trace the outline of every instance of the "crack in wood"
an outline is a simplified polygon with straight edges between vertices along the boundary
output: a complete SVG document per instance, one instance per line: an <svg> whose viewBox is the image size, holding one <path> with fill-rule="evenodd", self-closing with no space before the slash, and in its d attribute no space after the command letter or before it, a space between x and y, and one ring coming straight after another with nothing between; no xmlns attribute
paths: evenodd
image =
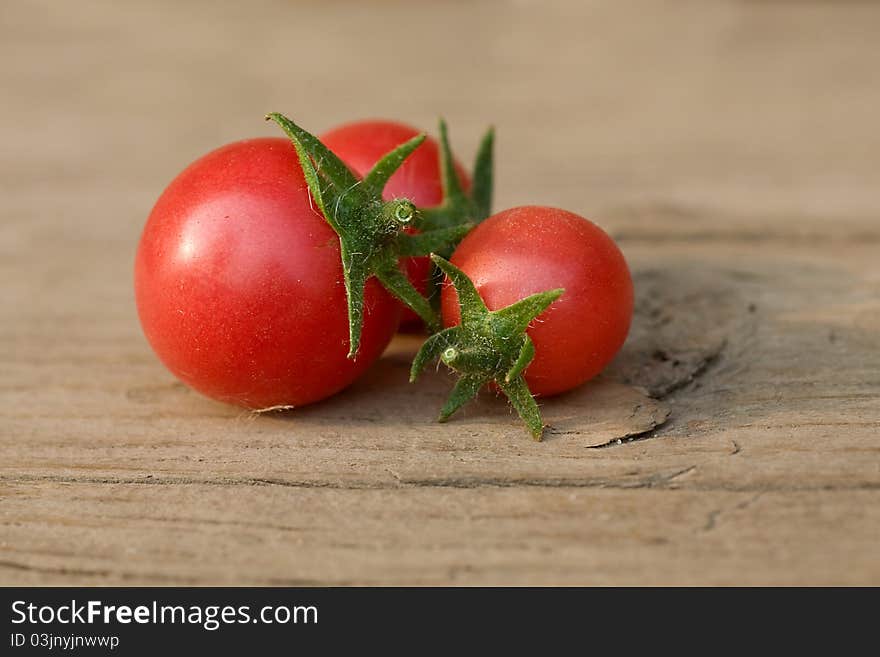
<svg viewBox="0 0 880 657"><path fill-rule="evenodd" d="M714 509L708 513L706 522L700 530L705 533L714 530L718 525L718 519L723 515L734 511L746 509L753 504L766 493L762 491L744 501L740 502L727 509L723 508Z"/></svg>
<svg viewBox="0 0 880 657"><path fill-rule="evenodd" d="M109 569L88 569L72 567L57 567L36 565L6 560L0 560L0 568L50 575L57 575L67 577L113 578L124 580L143 580L161 582L170 582L188 584L196 584L199 580L191 577L173 574L147 573L142 573L126 571L116 571Z"/></svg>
<svg viewBox="0 0 880 657"><path fill-rule="evenodd" d="M713 492L771 492L784 493L807 492L880 491L880 481L869 480L854 482L845 485L833 484L807 485L783 484L742 485L700 482L696 483L668 485L673 481L697 469L696 464L670 473L652 473L630 481L623 478L549 478L543 479L488 477L426 478L400 478L399 482L391 483L361 480L349 482L321 480L309 481L260 478L234 478L212 479L183 478L151 479L98 478L63 476L0 475L0 483L15 484L64 483L68 484L128 486L240 486L274 486L288 488L318 490L414 490L422 488L441 488L464 489L529 487L550 489L569 488L587 488L627 490L648 488L674 491L679 490Z"/></svg>

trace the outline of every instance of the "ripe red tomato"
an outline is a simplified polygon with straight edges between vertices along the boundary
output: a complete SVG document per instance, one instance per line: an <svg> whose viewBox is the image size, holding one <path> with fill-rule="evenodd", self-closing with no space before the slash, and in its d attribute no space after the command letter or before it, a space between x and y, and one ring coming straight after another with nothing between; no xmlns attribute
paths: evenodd
<svg viewBox="0 0 880 657"><path fill-rule="evenodd" d="M147 221L136 255L135 286L137 306L144 332L157 355L172 372L190 386L215 399L257 409L281 405L301 405L321 400L349 385L377 359L394 334L399 321L399 303L374 280L367 282L363 332L357 360L347 359L349 328L338 237L313 204L293 145L281 137L236 142L209 153L186 168L161 195Z"/></svg>
<svg viewBox="0 0 880 657"><path fill-rule="evenodd" d="M342 160L358 177L363 177L383 155L422 132L405 124L390 121L364 120L343 125L328 131L320 136L321 141ZM407 198L418 207L427 208L439 205L443 200L439 159L439 143L430 137L414 151L388 181L383 194L384 199ZM404 264L409 280L421 294L425 295L431 268L431 260L426 257L407 258ZM408 308L403 307L401 325L409 331L422 326L420 318ZM456 161L455 167L464 190L469 191L471 183L465 169Z"/></svg>
<svg viewBox="0 0 880 657"><path fill-rule="evenodd" d="M470 277L490 311L498 310L532 294L556 288L565 288L565 293L527 329L536 350L535 358L525 371L525 378L533 394L546 396L560 393L580 385L600 372L620 349L628 333L633 309L633 288L629 270L622 254L611 238L597 226L579 215L555 208L529 206L515 208L495 214L477 226L458 246L450 260ZM461 321L455 289L445 284L442 294L442 313L444 325L453 326Z"/></svg>

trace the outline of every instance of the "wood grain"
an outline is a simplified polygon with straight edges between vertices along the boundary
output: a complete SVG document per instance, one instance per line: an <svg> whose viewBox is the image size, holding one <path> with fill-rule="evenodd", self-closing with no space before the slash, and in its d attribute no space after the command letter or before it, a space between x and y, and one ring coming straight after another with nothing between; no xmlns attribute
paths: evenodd
<svg viewBox="0 0 880 657"><path fill-rule="evenodd" d="M0 291L0 584L723 584L880 584L880 201L880 136L877 130L880 8L868 3L614 2L316 3L259 2L257 8L209 3L14 2L4 4L0 33L0 132ZM274 132L260 117L280 108L316 131L353 116L392 115L429 128L442 112L462 155L471 156L484 125L494 121L498 132L498 207L530 202L560 205L590 216L618 238L635 274L638 308L628 344L602 377L578 390L541 403L550 428L545 443L534 444L501 400L487 393L446 425L432 422L451 384L441 370L416 387L406 383L407 362L418 342L400 338L368 376L337 397L311 407L258 416L206 400L178 383L160 366L140 334L131 292L131 263L140 228L158 192L185 163L227 140ZM377 69L388 72L379 85L366 76Z"/></svg>

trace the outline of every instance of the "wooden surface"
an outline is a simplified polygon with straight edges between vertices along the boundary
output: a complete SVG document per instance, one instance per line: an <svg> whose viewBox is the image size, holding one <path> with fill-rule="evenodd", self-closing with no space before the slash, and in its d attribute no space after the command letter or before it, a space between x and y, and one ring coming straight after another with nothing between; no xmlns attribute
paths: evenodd
<svg viewBox="0 0 880 657"><path fill-rule="evenodd" d="M880 584L880 169L879 4L848 2L617 2L333 3L13 2L0 9L0 291L0 584ZM451 122L456 149L468 160L486 123L498 133L498 208L529 202L557 205L588 215L618 238L635 274L638 302L634 330L622 354L600 380L543 405L551 430L544 444L533 444L502 402L489 393L446 426L431 422L451 382L441 371L416 388L404 380L414 341L401 340L364 380L332 400L293 412L257 416L202 398L174 381L156 360L140 333L132 298L131 262L141 226L161 188L190 160L226 141L276 132L260 118L269 110L285 111L315 132L356 116L393 116L430 128L440 113Z"/></svg>

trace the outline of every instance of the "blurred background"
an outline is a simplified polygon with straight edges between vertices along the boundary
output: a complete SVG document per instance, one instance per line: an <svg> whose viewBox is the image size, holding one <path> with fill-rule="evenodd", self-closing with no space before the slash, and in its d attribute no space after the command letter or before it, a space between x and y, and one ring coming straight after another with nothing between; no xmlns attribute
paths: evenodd
<svg viewBox="0 0 880 657"><path fill-rule="evenodd" d="M0 8L0 126L4 155L0 160L0 189L16 226L3 225L3 255L12 256L34 241L99 239L129 252L154 199L179 170L198 156L230 140L279 132L261 119L267 111L283 111L315 133L350 119L385 116L434 132L438 115L448 118L456 151L468 163L485 126L495 124L498 137L498 207L532 202L564 206L613 229L638 220L722 224L730 213L762 230L789 218L801 225L822 224L824 207L847 208L854 222L875 218L880 177L880 133L877 129L880 2L849 2L697 0L636 1L502 0L469 2L355 1L207 1L5 0Z"/></svg>

